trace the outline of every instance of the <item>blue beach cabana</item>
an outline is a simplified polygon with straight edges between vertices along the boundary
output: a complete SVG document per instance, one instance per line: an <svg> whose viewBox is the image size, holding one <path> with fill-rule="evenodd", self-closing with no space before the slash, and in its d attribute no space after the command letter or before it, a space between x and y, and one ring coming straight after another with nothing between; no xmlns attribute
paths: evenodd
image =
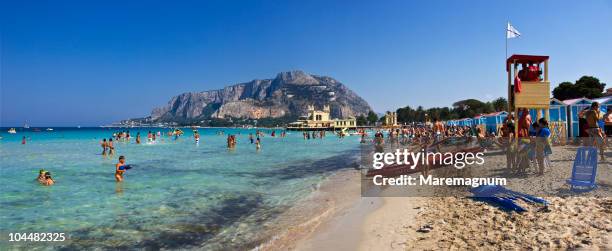
<svg viewBox="0 0 612 251"><path fill-rule="evenodd" d="M449 126L456 126L458 125L458 121L456 120L450 120L446 122L446 125Z"/></svg>
<svg viewBox="0 0 612 251"><path fill-rule="evenodd" d="M551 138L553 143L561 144L565 144L568 136L568 132L567 127L568 126L567 119L567 105L561 101L552 97L550 100L549 113L549 127L551 131Z"/></svg>
<svg viewBox="0 0 612 251"><path fill-rule="evenodd" d="M490 133L496 134L497 133L499 128L503 123L508 114L506 111L499 111L501 112L496 112L487 114L483 116L485 119L486 131Z"/></svg>
<svg viewBox="0 0 612 251"><path fill-rule="evenodd" d="M567 105L561 101L557 99L553 98L552 97L550 101L549 116L549 121L561 121L566 122L567 120Z"/></svg>
<svg viewBox="0 0 612 251"><path fill-rule="evenodd" d="M459 125L464 126L470 126L470 128L473 124L472 123L472 119L470 118L464 118L459 121Z"/></svg>
<svg viewBox="0 0 612 251"><path fill-rule="evenodd" d="M578 114L583 110L590 107L592 100L585 98L579 98L575 99L565 100L563 102L567 107L568 113L567 117L569 126L569 137L579 137L580 133L579 124L579 119Z"/></svg>
<svg viewBox="0 0 612 251"><path fill-rule="evenodd" d="M486 121L485 114L481 114L476 116L472 119L473 126L477 126L486 124Z"/></svg>

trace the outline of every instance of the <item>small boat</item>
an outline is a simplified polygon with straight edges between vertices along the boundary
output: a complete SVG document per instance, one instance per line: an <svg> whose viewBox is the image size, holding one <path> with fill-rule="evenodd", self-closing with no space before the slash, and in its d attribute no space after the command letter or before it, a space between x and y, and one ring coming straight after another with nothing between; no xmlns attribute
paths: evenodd
<svg viewBox="0 0 612 251"><path fill-rule="evenodd" d="M33 132L41 132L41 129L37 128L32 129Z"/></svg>
<svg viewBox="0 0 612 251"><path fill-rule="evenodd" d="M55 129L51 128L47 128L46 131L53 131Z"/></svg>
<svg viewBox="0 0 612 251"><path fill-rule="evenodd" d="M31 127L26 123L25 122L23 127L24 129L28 129Z"/></svg>
<svg viewBox="0 0 612 251"><path fill-rule="evenodd" d="M8 133L12 134L16 134L16 129L14 128L10 128L8 131Z"/></svg>

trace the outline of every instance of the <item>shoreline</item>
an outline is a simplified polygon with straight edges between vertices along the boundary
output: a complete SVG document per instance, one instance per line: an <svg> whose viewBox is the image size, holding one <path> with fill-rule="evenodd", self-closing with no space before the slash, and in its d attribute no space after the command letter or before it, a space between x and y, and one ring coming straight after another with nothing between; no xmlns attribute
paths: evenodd
<svg viewBox="0 0 612 251"><path fill-rule="evenodd" d="M276 231L272 230L273 236L263 243L251 250L307 250L308 241L317 236L332 222L336 221L339 216L345 215L345 212L354 208L361 198L360 193L360 172L355 169L342 169L331 174L323 180L312 194L302 200L282 214L276 222L279 227Z"/></svg>
<svg viewBox="0 0 612 251"><path fill-rule="evenodd" d="M360 197L359 171L353 171L357 177L352 177L354 193L350 194L338 184L334 190L326 190L327 183L321 186L327 197L337 199L332 203L334 207L329 210L304 232L298 233L291 239L295 244L276 245L268 250L319 250L323 247L333 247L338 250L386 250L485 249L522 249L532 247L539 247L552 249L583 248L604 250L612 248L612 221L608 217L612 211L612 200L606 195L609 183L608 176L603 170L609 169L608 162L600 163L602 171L598 177L600 189L586 194L572 196L562 193L543 197L550 202L548 208L520 202L528 211L523 213L505 212L497 207L462 196L456 197ZM511 178L508 187L515 189L526 187L528 192L535 193L545 183L548 192L562 186L571 171L572 157L576 149L571 146L555 146L553 158L558 160L553 168L547 171L547 176L534 176ZM505 168L505 156L493 153L487 156L487 164L501 169ZM393 187L384 190L382 194L393 195ZM334 176L345 175L345 172L337 172Z"/></svg>

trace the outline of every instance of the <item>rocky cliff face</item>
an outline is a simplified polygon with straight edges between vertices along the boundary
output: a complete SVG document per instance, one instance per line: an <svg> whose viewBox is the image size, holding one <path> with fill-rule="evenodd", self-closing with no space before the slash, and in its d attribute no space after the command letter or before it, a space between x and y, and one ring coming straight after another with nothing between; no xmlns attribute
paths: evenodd
<svg viewBox="0 0 612 251"><path fill-rule="evenodd" d="M276 118L287 116L302 116L306 114L308 105L312 104L319 108L326 104L330 105L332 118L343 118L364 114L372 110L367 102L341 83L330 77L310 75L301 71L281 72L273 79L255 80L226 87L222 89L209 91L184 93L174 97L164 106L153 110L149 119L155 122L175 122L196 121L213 118L247 118L251 119Z"/></svg>

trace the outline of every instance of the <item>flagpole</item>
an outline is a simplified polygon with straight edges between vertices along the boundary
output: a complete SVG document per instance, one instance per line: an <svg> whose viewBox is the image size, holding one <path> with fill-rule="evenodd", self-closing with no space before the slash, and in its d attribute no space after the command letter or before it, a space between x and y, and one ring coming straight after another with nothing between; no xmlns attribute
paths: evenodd
<svg viewBox="0 0 612 251"><path fill-rule="evenodd" d="M508 53L508 37L507 37L509 21L507 23L506 30L504 34L505 40L505 56L504 63L507 60L508 56L507 57Z"/></svg>

